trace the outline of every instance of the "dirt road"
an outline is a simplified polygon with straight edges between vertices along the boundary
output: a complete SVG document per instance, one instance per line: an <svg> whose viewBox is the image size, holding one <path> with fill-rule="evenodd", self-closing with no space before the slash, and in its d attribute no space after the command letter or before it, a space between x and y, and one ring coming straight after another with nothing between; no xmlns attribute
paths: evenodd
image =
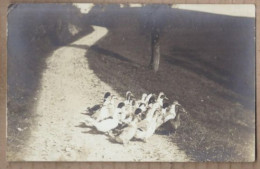
<svg viewBox="0 0 260 169"><path fill-rule="evenodd" d="M60 160L67 161L149 161L157 160L164 161L188 161L189 159L183 151L179 150L175 143L171 142L167 136L157 135L153 135L146 143L134 141L127 146L111 143L105 135L88 133L89 128L82 128L77 126L84 120L85 115L81 114L87 107L100 102L100 100L105 92L109 91L117 95L117 93L107 84L101 81L93 72L89 67L88 62L85 55L88 50L72 47L74 45L86 45L91 46L107 34L107 29L101 27L93 26L94 30L91 34L87 35L71 44L71 45L60 47L50 55L46 62L47 68L43 73L41 82L42 86L38 93L38 97L33 98L38 101L36 111L36 124L32 131L31 137L24 148L23 152L19 153L17 158L29 161L56 161Z"/></svg>

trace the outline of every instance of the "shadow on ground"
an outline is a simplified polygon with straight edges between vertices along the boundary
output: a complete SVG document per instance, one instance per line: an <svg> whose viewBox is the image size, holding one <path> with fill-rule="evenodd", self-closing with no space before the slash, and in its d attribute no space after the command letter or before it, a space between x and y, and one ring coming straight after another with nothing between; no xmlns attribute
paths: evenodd
<svg viewBox="0 0 260 169"><path fill-rule="evenodd" d="M8 88L7 104L8 110L8 132L8 152L7 156L15 156L16 152L24 147L26 141L30 136L30 130L34 128L35 109L37 105L38 93L41 88L41 80L42 74L46 68L45 61L52 52L60 46L71 42L86 34L93 31L92 27L81 22L81 14L79 9L69 4L64 4L60 5L56 4L43 4L39 5L33 4L17 4L10 8L14 8L9 12L8 17L8 80L7 78Z"/></svg>
<svg viewBox="0 0 260 169"><path fill-rule="evenodd" d="M95 6L88 15L96 17L90 19L91 24L105 27L110 31L104 38L91 47L75 45L74 47L89 49L86 56L90 67L102 81L107 83L123 96L127 90L133 91L136 96L140 97L143 92L151 92L158 93L163 90L171 100L177 100L189 111L189 116L183 118L183 124L178 133L173 138L183 150L195 160L202 161L229 161L250 160L254 152L255 96L255 35L254 28L255 22L254 18L235 17L176 9L172 9L167 6L158 6L148 5L141 8L121 8L115 4L106 6ZM148 69L150 50L150 29L154 26L160 30L161 61L159 71L155 73Z"/></svg>

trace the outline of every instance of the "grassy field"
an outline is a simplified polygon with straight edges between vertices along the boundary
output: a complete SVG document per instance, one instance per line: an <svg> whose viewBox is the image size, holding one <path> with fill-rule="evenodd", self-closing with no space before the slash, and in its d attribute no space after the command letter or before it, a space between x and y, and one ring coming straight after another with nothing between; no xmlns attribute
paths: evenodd
<svg viewBox="0 0 260 169"><path fill-rule="evenodd" d="M92 23L110 28L107 36L93 46L86 56L90 63L90 66L99 77L123 95L128 89L140 97L142 92L153 93L165 92L171 101L177 100L189 111L188 116L183 117L181 129L172 138L192 159L200 161L252 161L254 157L255 108L254 95L254 19L188 11L182 10L158 9L155 18L165 18L157 21L155 25L161 32L160 42L161 52L161 61L159 71L155 73L148 69L150 50L150 35L151 21L134 19L140 17L140 10L121 11L120 15L116 15L111 7Z"/></svg>

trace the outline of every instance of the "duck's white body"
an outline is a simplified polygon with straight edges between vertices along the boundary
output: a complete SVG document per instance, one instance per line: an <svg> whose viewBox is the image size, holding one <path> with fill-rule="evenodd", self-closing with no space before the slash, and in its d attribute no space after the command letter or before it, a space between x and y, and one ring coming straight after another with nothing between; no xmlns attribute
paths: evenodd
<svg viewBox="0 0 260 169"><path fill-rule="evenodd" d="M97 122L93 124L98 131L103 132L107 132L117 127L119 122L119 120L114 118L110 119L107 119L100 122Z"/></svg>
<svg viewBox="0 0 260 169"><path fill-rule="evenodd" d="M153 135L156 129L156 125L157 115L156 115L150 120L152 121L149 121L145 120L138 124L137 125L137 129L134 137L138 139L140 139L144 141L144 142L148 141L146 140Z"/></svg>
<svg viewBox="0 0 260 169"><path fill-rule="evenodd" d="M87 119L86 121L86 125L89 126L94 126L98 131L103 132L107 132L117 127L119 123L120 119L119 118L119 112L121 112L121 109L120 108L116 108L116 112L115 110L113 117L111 118L106 119L102 121L99 121L91 119Z"/></svg>
<svg viewBox="0 0 260 169"><path fill-rule="evenodd" d="M174 116L175 119L176 116L176 105L177 105L179 104L173 103L170 108L169 112L168 113L173 116Z"/></svg>
<svg viewBox="0 0 260 169"><path fill-rule="evenodd" d="M162 108L160 109L160 113L157 117L156 122L156 128L157 128L163 124L166 116L167 116L166 113L166 108Z"/></svg>
<svg viewBox="0 0 260 169"><path fill-rule="evenodd" d="M169 113L170 114L166 114L163 121L164 123L171 119L175 119L176 115L177 114L173 114Z"/></svg>
<svg viewBox="0 0 260 169"><path fill-rule="evenodd" d="M127 105L126 103L126 107L125 110L126 108L125 114L126 112L126 116L129 116L134 114L134 111L136 108L135 100L131 100Z"/></svg>
<svg viewBox="0 0 260 169"><path fill-rule="evenodd" d="M100 121L108 117L109 117L110 108L107 106L102 107L99 111L97 111L94 115L93 113L92 118L98 121Z"/></svg>
<svg viewBox="0 0 260 169"><path fill-rule="evenodd" d="M160 98L156 100L156 103L160 105L162 108L163 104L163 99Z"/></svg>
<svg viewBox="0 0 260 169"><path fill-rule="evenodd" d="M152 119L156 110L161 107L160 106L160 105L156 103L154 103L151 108L150 107L147 111L145 120L146 120L150 122Z"/></svg>
<svg viewBox="0 0 260 169"><path fill-rule="evenodd" d="M97 104L94 106L90 108L90 107L87 108L86 113L91 116L96 116L97 115L93 115L102 109L101 108L109 104L111 99L111 94L110 92L106 92L104 96L103 102L101 104ZM95 118L97 117L93 117Z"/></svg>
<svg viewBox="0 0 260 169"><path fill-rule="evenodd" d="M124 145L129 143L132 138L133 138L135 134L137 129L137 124L136 126L137 119L133 120L126 128L124 128L121 134L115 137L115 140L119 143L125 144Z"/></svg>
<svg viewBox="0 0 260 169"><path fill-rule="evenodd" d="M141 99L137 101L138 105L138 107L141 103L145 103L145 98L146 100L147 94L145 93L143 93Z"/></svg>
<svg viewBox="0 0 260 169"><path fill-rule="evenodd" d="M113 97L111 100L105 101L104 106L102 106L102 108L94 114L91 117L97 121L101 121L109 117L112 117L113 115L114 110L115 112L115 102Z"/></svg>
<svg viewBox="0 0 260 169"><path fill-rule="evenodd" d="M145 97L145 102L144 102L147 107L152 105L149 105L149 102L152 97L154 97L154 94L150 93L152 94L147 95L146 99Z"/></svg>
<svg viewBox="0 0 260 169"><path fill-rule="evenodd" d="M126 120L127 114L125 107L123 107L120 112L118 116L119 118L119 122L122 123Z"/></svg>
<svg viewBox="0 0 260 169"><path fill-rule="evenodd" d="M135 138L140 139L146 142L147 139L153 134L155 130L157 125L156 124L157 116L160 114L157 111L159 105L158 104L154 104L148 111L145 119L141 121L137 124L137 130L135 136Z"/></svg>
<svg viewBox="0 0 260 169"><path fill-rule="evenodd" d="M163 105L163 101L164 99L168 99L163 92L160 92L157 98L156 103L159 103L162 108Z"/></svg>
<svg viewBox="0 0 260 169"><path fill-rule="evenodd" d="M95 127L98 131L111 133L111 137L117 142L124 144L124 145L130 142L133 137L142 140L146 142L148 138L152 136L157 128L168 121L175 130L180 126L180 116L179 112L184 112L188 113L183 109L179 109L182 107L175 107L180 104L175 100L171 106L166 102L164 102L164 99L168 99L162 91L156 98L155 94L151 94L147 95L145 92L140 100L136 101L134 97L129 90L126 94L126 100L122 100L117 106L115 105L114 96L107 92L104 97L104 103L99 105L100 108L91 117L90 113L86 121L86 125ZM120 134L116 136L112 134L111 130L116 128L117 134L120 133ZM93 111L98 108L94 107Z"/></svg>
<svg viewBox="0 0 260 169"><path fill-rule="evenodd" d="M162 125L163 124L170 120L174 119L176 116L177 115L166 113L168 114L158 116L157 119L156 124L157 122L156 127L156 129Z"/></svg>
<svg viewBox="0 0 260 169"><path fill-rule="evenodd" d="M151 137L154 133L156 129L157 125L156 120L157 122L157 116L153 117L153 118L148 129L146 133L145 140L146 140Z"/></svg>
<svg viewBox="0 0 260 169"><path fill-rule="evenodd" d="M170 109L162 109L162 111L161 116L158 117L157 122L157 128L161 126L162 124L167 122L168 121L176 118L176 113L177 115L176 109L176 105L180 105L179 104L178 102L174 102L169 108Z"/></svg>
<svg viewBox="0 0 260 169"><path fill-rule="evenodd" d="M122 123L126 124L130 124L131 123L133 119L133 115L130 115L127 117L123 120L122 119Z"/></svg>

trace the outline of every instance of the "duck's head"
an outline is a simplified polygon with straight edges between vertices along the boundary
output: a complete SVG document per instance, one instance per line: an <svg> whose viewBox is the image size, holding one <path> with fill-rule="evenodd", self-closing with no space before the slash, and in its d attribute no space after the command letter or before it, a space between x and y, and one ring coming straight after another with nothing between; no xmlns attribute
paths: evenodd
<svg viewBox="0 0 260 169"><path fill-rule="evenodd" d="M142 111L146 111L147 108L145 104L144 103L140 103L139 107Z"/></svg>
<svg viewBox="0 0 260 169"><path fill-rule="evenodd" d="M110 98L111 97L111 93L110 92L106 92L104 95L104 102Z"/></svg>
<svg viewBox="0 0 260 169"><path fill-rule="evenodd" d="M151 95L149 95L149 99L147 104L150 105L150 104L154 104L156 101L155 95L153 94Z"/></svg>
<svg viewBox="0 0 260 169"><path fill-rule="evenodd" d="M172 104L175 105L180 105L178 101L175 100L175 102L174 100Z"/></svg>
<svg viewBox="0 0 260 169"><path fill-rule="evenodd" d="M160 95L159 95L156 101L156 103L160 104L162 107L165 99L168 100L168 98L164 95L166 94L162 94Z"/></svg>
<svg viewBox="0 0 260 169"><path fill-rule="evenodd" d="M135 116L139 121L144 119L144 114L142 109L141 108L137 108L135 111Z"/></svg>
<svg viewBox="0 0 260 169"><path fill-rule="evenodd" d="M138 108L136 109L134 114L137 115L139 115L142 111L142 109L140 108Z"/></svg>
<svg viewBox="0 0 260 169"><path fill-rule="evenodd" d="M119 102L121 103L118 103L116 111L117 114L120 115L124 113L125 113L125 103L123 102Z"/></svg>
<svg viewBox="0 0 260 169"><path fill-rule="evenodd" d="M120 102L117 107L118 108L120 109L124 107L125 105L125 103L124 102Z"/></svg>
<svg viewBox="0 0 260 169"><path fill-rule="evenodd" d="M152 93L148 94L150 95L146 95L148 96L144 99L147 101L152 97L156 97L156 95Z"/></svg>
<svg viewBox="0 0 260 169"><path fill-rule="evenodd" d="M165 95L164 92L160 92L158 96L159 99L162 95Z"/></svg>
<svg viewBox="0 0 260 169"><path fill-rule="evenodd" d="M164 99L168 100L168 99L164 93L162 92L161 92L158 97L158 99L164 100Z"/></svg>
<svg viewBox="0 0 260 169"><path fill-rule="evenodd" d="M126 99L131 93L131 91L127 91L126 94Z"/></svg>
<svg viewBox="0 0 260 169"><path fill-rule="evenodd" d="M181 104L180 105L178 101L174 101L172 105L176 106L175 107L175 111L177 114L182 113L188 114L187 113L187 112Z"/></svg>
<svg viewBox="0 0 260 169"><path fill-rule="evenodd" d="M127 91L126 94L126 99L129 100L134 97L134 96L131 91Z"/></svg>
<svg viewBox="0 0 260 169"><path fill-rule="evenodd" d="M163 103L161 111L163 115L164 114L170 110L170 106L169 103L165 102L167 103Z"/></svg>
<svg viewBox="0 0 260 169"><path fill-rule="evenodd" d="M134 95L130 95L128 101L129 99L130 104L134 99L135 102L135 96Z"/></svg>

